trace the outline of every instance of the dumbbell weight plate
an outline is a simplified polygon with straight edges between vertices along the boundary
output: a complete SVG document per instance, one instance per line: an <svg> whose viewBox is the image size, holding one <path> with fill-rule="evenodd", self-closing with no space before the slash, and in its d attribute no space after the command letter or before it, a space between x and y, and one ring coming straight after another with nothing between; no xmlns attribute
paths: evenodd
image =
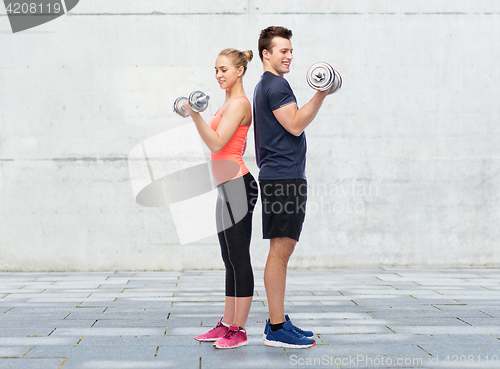
<svg viewBox="0 0 500 369"><path fill-rule="evenodd" d="M328 94L329 95L335 92L342 87L342 79L339 73L335 70L334 71L335 76L334 80L333 85L332 85Z"/></svg>
<svg viewBox="0 0 500 369"><path fill-rule="evenodd" d="M327 63L320 62L312 65L307 72L306 79L309 85L314 89L320 91L324 91L330 89L334 83L335 76L335 72L331 66Z"/></svg>
<svg viewBox="0 0 500 369"><path fill-rule="evenodd" d="M208 96L204 93L201 91L193 91L189 96L189 103L191 107L194 111L201 112L202 112L207 109L209 100L209 96Z"/></svg>
<svg viewBox="0 0 500 369"><path fill-rule="evenodd" d="M174 109L173 111L179 115L185 118L189 117L189 113L186 112L182 107L183 103L188 100L186 97L180 97L176 99L174 103Z"/></svg>

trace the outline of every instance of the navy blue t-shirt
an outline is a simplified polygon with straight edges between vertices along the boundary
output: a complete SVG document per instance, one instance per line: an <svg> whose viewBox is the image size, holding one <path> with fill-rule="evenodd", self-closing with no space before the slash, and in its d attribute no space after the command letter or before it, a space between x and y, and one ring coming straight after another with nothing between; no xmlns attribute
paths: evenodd
<svg viewBox="0 0 500 369"><path fill-rule="evenodd" d="M253 108L255 141L256 159L259 169L259 180L288 179L306 179L305 173L306 155L307 145L304 131L298 137L290 133L282 126L274 116L273 111L291 103L297 103L295 96L288 82L285 78L266 71L254 89Z"/></svg>

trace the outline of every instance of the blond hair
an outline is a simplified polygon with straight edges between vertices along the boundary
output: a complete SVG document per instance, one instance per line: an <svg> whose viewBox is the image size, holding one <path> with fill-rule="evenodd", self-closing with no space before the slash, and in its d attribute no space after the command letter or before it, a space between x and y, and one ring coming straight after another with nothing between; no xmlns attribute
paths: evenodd
<svg viewBox="0 0 500 369"><path fill-rule="evenodd" d="M244 70L243 75L244 75L247 69L247 65L253 58L253 53L251 50L241 51L238 50L233 48L229 48L222 50L219 54L219 55L223 55L228 57L231 61L237 68L244 67Z"/></svg>

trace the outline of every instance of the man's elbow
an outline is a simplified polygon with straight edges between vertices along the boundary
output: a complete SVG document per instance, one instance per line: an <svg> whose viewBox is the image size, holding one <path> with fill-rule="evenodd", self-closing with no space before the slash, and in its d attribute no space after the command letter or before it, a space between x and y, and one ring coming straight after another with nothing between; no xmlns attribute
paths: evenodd
<svg viewBox="0 0 500 369"><path fill-rule="evenodd" d="M295 117L294 117L290 119L285 120L287 121L280 122L283 127L284 128L291 134L295 136L299 136L302 134L303 130L295 121Z"/></svg>
<svg viewBox="0 0 500 369"><path fill-rule="evenodd" d="M301 135L303 131L302 129L295 127L290 127L288 130L288 132L295 136L297 136L297 137Z"/></svg>

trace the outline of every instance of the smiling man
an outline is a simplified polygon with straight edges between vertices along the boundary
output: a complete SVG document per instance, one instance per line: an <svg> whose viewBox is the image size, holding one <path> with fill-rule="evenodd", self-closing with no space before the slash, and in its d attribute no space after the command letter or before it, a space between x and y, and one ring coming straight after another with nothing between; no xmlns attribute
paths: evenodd
<svg viewBox="0 0 500 369"><path fill-rule="evenodd" d="M288 82L283 76L288 73L293 59L291 39L292 31L282 27L272 26L261 31L259 42L259 55L263 63L264 72L254 91L254 123L256 158L259 169L259 183L261 191L263 238L270 239L270 249L264 273L264 281L268 300L269 314L264 333L265 344L269 346L302 348L314 346L313 332L303 330L293 325L284 311L284 302L288 261L299 239L305 215L307 195L307 185L305 173L306 155L306 139L304 130L313 121L329 91L317 92L309 102L299 109L295 96Z"/></svg>

